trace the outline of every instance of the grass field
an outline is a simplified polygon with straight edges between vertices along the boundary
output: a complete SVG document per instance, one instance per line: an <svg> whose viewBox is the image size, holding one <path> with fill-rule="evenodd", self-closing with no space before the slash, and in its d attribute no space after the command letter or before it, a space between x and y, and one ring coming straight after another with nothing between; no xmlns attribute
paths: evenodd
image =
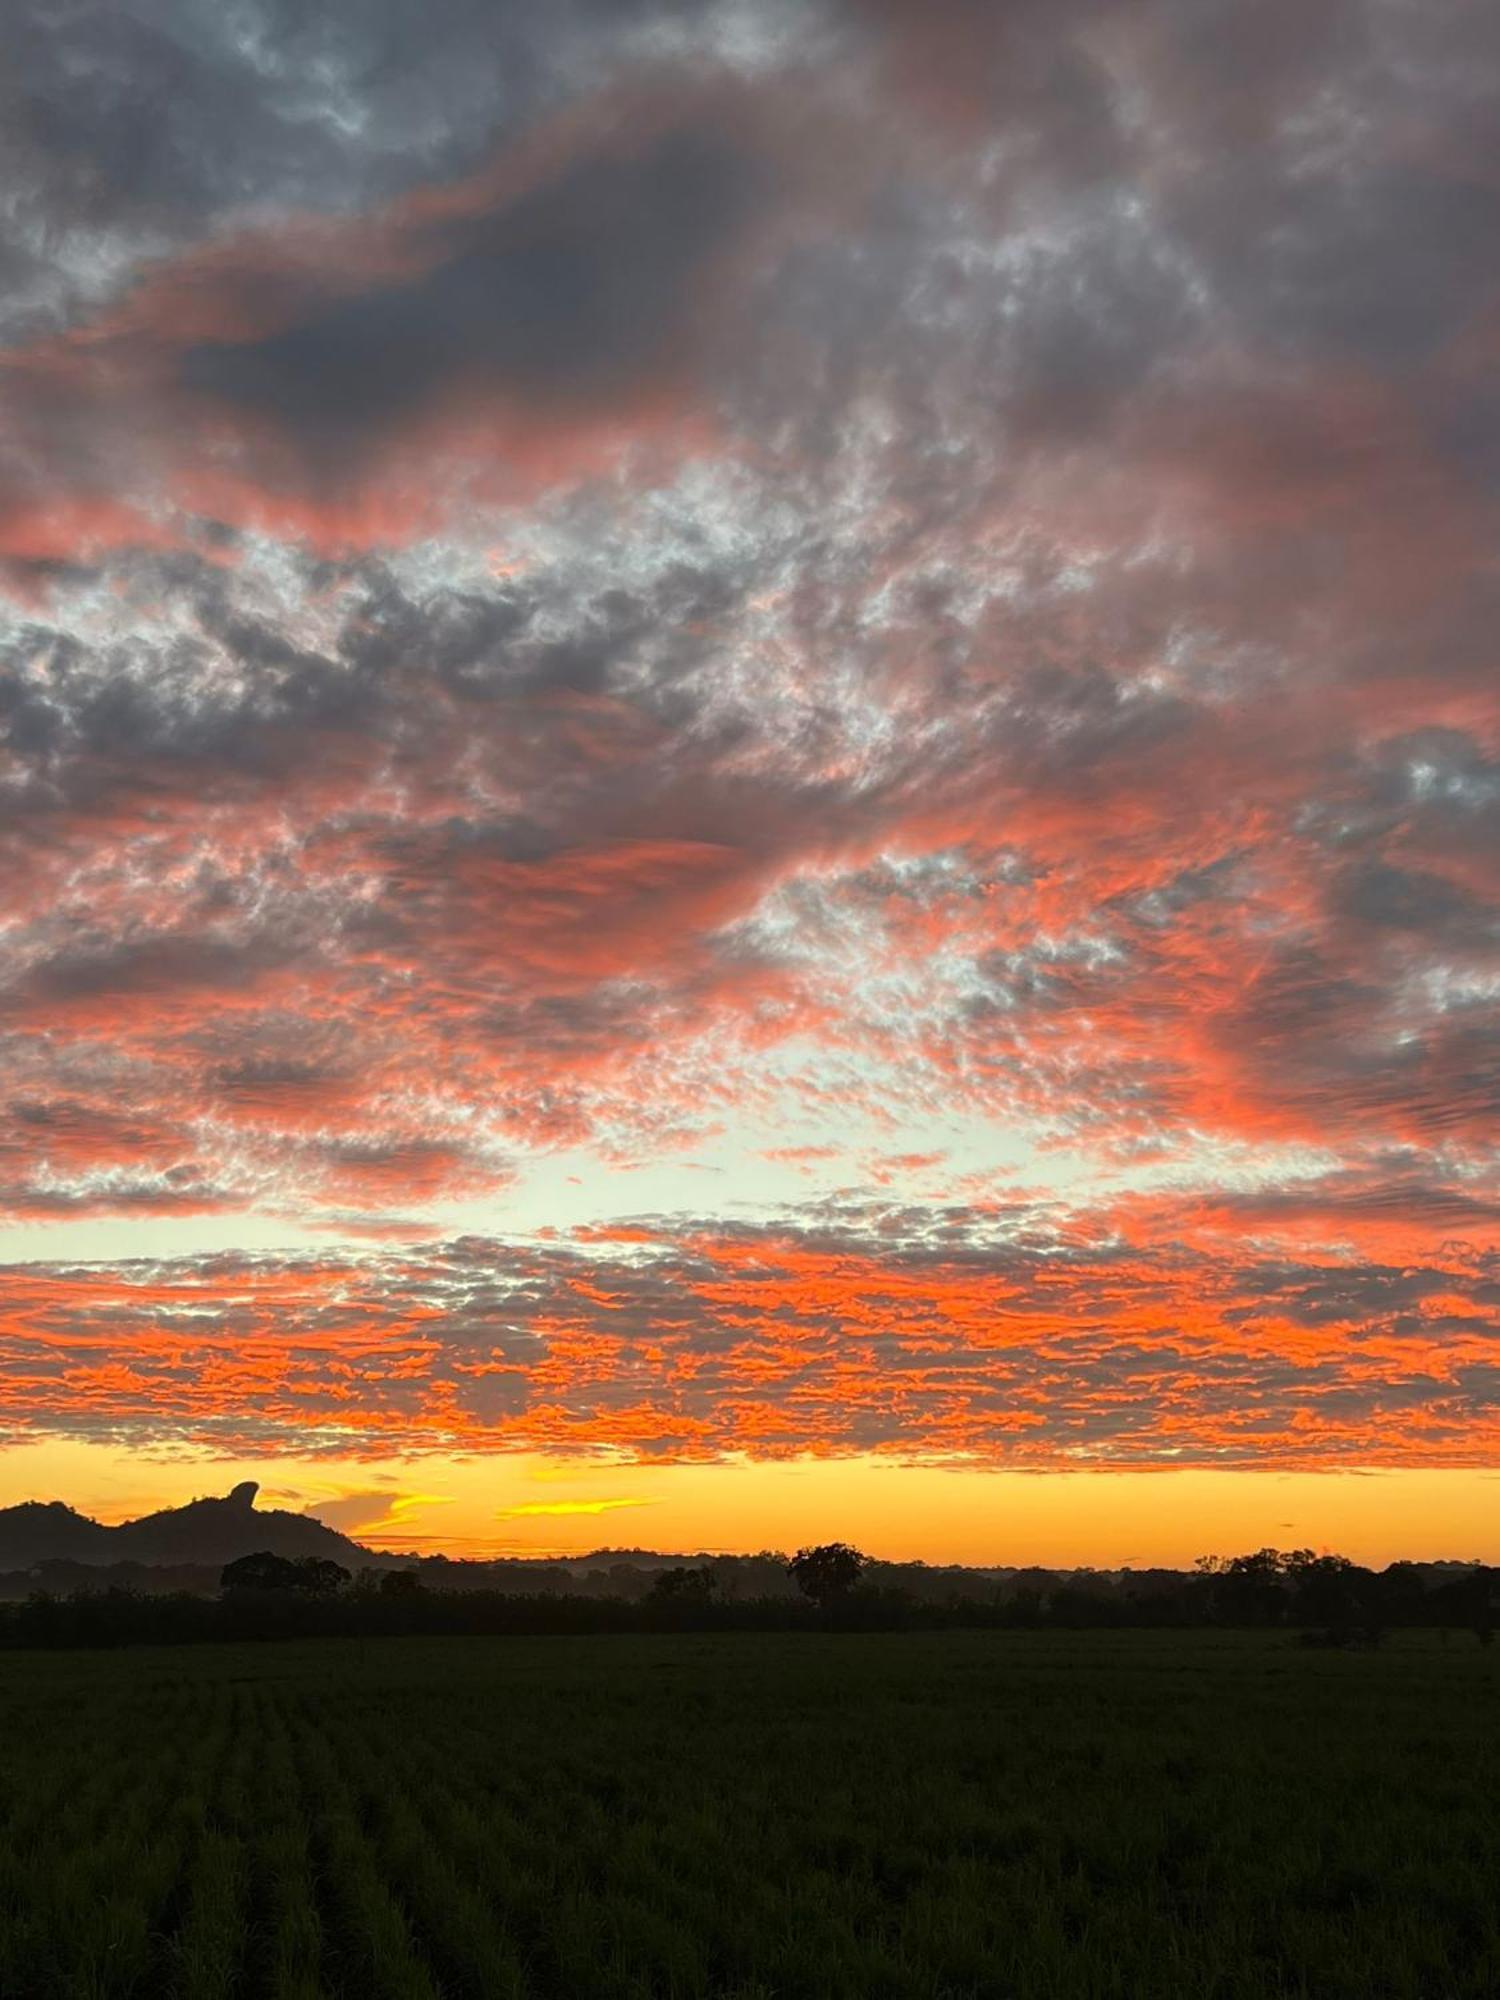
<svg viewBox="0 0 1500 2000"><path fill-rule="evenodd" d="M1500 1660L1465 1641L1414 1635L1373 1656L1302 1652L1280 1636L963 1633L351 1642L0 1658L0 1993L8 2000L110 1996L568 1996L809 1996L978 1996L1358 2000L1500 1995Z"/></svg>

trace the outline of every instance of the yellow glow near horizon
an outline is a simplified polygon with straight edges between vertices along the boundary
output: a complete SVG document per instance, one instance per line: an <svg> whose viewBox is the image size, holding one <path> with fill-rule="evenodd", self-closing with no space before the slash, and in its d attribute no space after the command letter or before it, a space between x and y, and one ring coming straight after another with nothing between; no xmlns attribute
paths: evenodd
<svg viewBox="0 0 1500 2000"><path fill-rule="evenodd" d="M1329 1548L1375 1566L1403 1557L1500 1560L1500 1470L1373 1470L1361 1472L1125 1471L1046 1473L939 1469L870 1458L667 1465L560 1461L529 1455L446 1461L428 1459L359 1464L297 1460L242 1461L186 1456L145 1460L96 1443L57 1442L20 1446L0 1455L0 1504L57 1497L111 1522L258 1479L261 1504L316 1514L376 1548L473 1556L577 1554L621 1540L617 1515L629 1516L629 1542L671 1552L747 1552L842 1537L888 1559L1006 1565L1188 1566L1197 1556L1271 1545Z"/></svg>

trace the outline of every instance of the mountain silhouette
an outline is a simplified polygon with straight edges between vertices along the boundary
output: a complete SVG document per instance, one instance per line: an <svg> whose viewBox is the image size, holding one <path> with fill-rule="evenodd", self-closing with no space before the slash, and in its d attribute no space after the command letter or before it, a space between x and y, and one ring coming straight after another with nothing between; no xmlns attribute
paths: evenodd
<svg viewBox="0 0 1500 2000"><path fill-rule="evenodd" d="M25 1570L42 1563L64 1561L101 1565L130 1562L152 1565L223 1565L244 1555L264 1551L290 1558L317 1556L355 1565L386 1561L311 1516L275 1509L256 1509L257 1483L247 1480L222 1497L203 1498L114 1526L103 1525L60 1502L27 1502L0 1510L0 1570Z"/></svg>
<svg viewBox="0 0 1500 2000"><path fill-rule="evenodd" d="M61 1501L43 1502L29 1501L0 1510L0 1569L29 1568L39 1563L52 1561L109 1562L111 1530L78 1512Z"/></svg>

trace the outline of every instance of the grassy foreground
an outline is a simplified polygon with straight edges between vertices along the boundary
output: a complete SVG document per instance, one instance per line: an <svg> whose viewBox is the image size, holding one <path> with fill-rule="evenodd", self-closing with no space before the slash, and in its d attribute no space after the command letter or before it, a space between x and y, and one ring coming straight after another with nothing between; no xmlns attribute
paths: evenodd
<svg viewBox="0 0 1500 2000"><path fill-rule="evenodd" d="M1500 1660L1469 1642L1408 1634L1379 1655L1302 1652L1284 1638L1234 1634L954 1634L344 1642L0 1659L0 1993L10 2000L106 1996L323 1996L656 1996L876 2000L884 1996L1249 2000L1271 1995L1429 2000L1500 1994Z"/></svg>

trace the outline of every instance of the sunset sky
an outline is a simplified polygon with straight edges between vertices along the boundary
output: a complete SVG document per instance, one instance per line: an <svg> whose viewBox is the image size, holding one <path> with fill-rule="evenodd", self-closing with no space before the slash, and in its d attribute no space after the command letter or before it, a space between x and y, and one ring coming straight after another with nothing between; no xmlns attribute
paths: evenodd
<svg viewBox="0 0 1500 2000"><path fill-rule="evenodd" d="M205 0L11 0L0 121L0 1501L61 1496L110 1520L258 1477L267 1495L392 1548L779 1547L839 1534L882 1554L997 1562L1157 1562L1271 1542L1500 1561L1500 12L1487 0Z"/></svg>

